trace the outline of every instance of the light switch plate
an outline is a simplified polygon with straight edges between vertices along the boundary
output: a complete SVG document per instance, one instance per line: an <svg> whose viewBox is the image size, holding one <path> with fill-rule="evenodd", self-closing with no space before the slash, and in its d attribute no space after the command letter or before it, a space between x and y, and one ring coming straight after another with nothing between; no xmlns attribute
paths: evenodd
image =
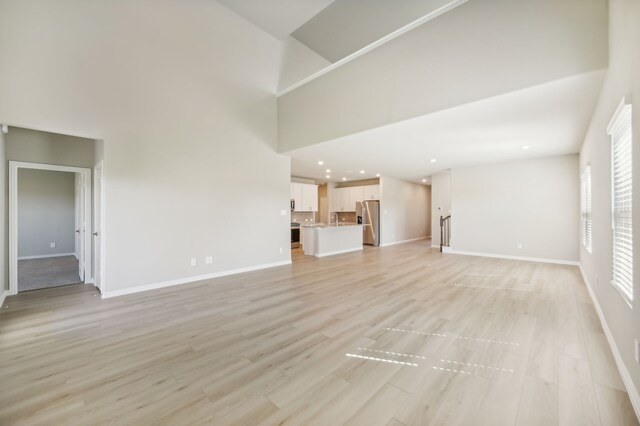
<svg viewBox="0 0 640 426"><path fill-rule="evenodd" d="M191 258L190 263L191 266L195 266L197 265L197 261L196 258Z"/></svg>
<svg viewBox="0 0 640 426"><path fill-rule="evenodd" d="M281 212L281 216L287 216L287 211L286 209L282 209Z"/></svg>
<svg viewBox="0 0 640 426"><path fill-rule="evenodd" d="M213 264L213 256L207 256L205 259L205 263L208 264Z"/></svg>

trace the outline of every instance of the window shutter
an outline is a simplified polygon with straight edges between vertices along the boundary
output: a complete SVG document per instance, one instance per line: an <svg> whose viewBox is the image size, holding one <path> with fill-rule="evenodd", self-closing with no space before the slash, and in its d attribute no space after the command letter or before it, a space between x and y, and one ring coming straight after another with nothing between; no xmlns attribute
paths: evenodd
<svg viewBox="0 0 640 426"><path fill-rule="evenodd" d="M632 216L632 138L631 105L625 105L623 100L609 127L609 134L611 135L612 185L612 265L613 275L612 283L630 303L633 299L633 239Z"/></svg>
<svg viewBox="0 0 640 426"><path fill-rule="evenodd" d="M592 195L591 172L590 165L587 165L584 172L582 182L582 230L583 244L586 250L590 253L592 252Z"/></svg>

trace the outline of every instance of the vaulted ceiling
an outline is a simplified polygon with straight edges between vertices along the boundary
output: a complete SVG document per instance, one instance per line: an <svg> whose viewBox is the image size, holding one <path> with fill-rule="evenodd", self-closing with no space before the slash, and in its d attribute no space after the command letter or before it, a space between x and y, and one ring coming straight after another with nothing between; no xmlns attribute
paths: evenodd
<svg viewBox="0 0 640 426"><path fill-rule="evenodd" d="M345 57L426 15L452 0L316 0L218 0L218 1L275 37L281 40L291 36L331 62L335 62Z"/></svg>
<svg viewBox="0 0 640 426"><path fill-rule="evenodd" d="M279 151L292 157L292 175L332 181L373 177L378 174L419 182L438 171L454 167L574 153L579 150L608 65L607 0L538 0L534 1L469 0L218 0L273 36L282 40L294 38L330 63L341 62L309 78L278 95Z"/></svg>

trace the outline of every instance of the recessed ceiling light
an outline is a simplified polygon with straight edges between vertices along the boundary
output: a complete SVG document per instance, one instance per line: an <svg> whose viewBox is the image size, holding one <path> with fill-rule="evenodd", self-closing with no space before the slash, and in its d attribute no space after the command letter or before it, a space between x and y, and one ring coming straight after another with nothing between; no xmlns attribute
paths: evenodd
<svg viewBox="0 0 640 426"><path fill-rule="evenodd" d="M318 161L317 165L318 164L319 165L323 165L324 163L322 160Z"/></svg>
<svg viewBox="0 0 640 426"><path fill-rule="evenodd" d="M326 172L327 173L331 173L331 169L327 169Z"/></svg>
<svg viewBox="0 0 640 426"><path fill-rule="evenodd" d="M345 181L348 179L345 177L343 177L342 180Z"/></svg>
<svg viewBox="0 0 640 426"><path fill-rule="evenodd" d="M330 175L326 175L326 177L328 180L331 176Z"/></svg>
<svg viewBox="0 0 640 426"><path fill-rule="evenodd" d="M435 158L434 158L430 159L431 164L432 163L434 163L438 160Z"/></svg>
<svg viewBox="0 0 640 426"><path fill-rule="evenodd" d="M524 145L526 146L522 146L523 151L524 150L528 150L530 147L530 145Z"/></svg>
<svg viewBox="0 0 640 426"><path fill-rule="evenodd" d="M426 183L427 179L422 179L422 182L425 183Z"/></svg>
<svg viewBox="0 0 640 426"><path fill-rule="evenodd" d="M360 174L364 174L365 172L366 171L362 170L361 169Z"/></svg>
<svg viewBox="0 0 640 426"><path fill-rule="evenodd" d="M380 173L378 173L377 172L376 177L380 177Z"/></svg>

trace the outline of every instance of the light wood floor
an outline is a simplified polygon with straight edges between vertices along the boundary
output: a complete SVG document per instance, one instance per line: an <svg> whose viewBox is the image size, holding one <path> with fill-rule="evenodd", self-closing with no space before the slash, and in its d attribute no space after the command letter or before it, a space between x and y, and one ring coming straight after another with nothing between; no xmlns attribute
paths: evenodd
<svg viewBox="0 0 640 426"><path fill-rule="evenodd" d="M320 259L296 256L294 265L105 300L87 284L35 291L8 298L0 314L0 424L132 424L343 425L638 425L587 291L576 267L441 254L421 242Z"/></svg>

